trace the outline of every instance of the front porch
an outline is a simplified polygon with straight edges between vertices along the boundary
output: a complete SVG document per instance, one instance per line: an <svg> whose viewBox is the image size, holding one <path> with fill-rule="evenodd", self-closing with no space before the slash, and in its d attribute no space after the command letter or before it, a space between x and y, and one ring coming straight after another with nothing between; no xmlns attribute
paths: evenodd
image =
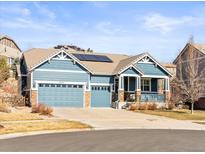
<svg viewBox="0 0 205 154"><path fill-rule="evenodd" d="M118 101L121 102L127 103L136 102L140 103L141 102L161 103L167 103L169 99L169 92L170 94L169 85L169 78L166 76L141 76L134 74L135 75L127 74L128 75L123 74L116 78L115 79L115 92L117 96Z"/></svg>

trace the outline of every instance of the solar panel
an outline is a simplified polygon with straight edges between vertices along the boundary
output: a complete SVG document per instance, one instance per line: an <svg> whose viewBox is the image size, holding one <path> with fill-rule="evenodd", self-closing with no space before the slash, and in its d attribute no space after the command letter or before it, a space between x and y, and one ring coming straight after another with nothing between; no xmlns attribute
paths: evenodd
<svg viewBox="0 0 205 154"><path fill-rule="evenodd" d="M112 60L106 56L102 55L95 55L81 54L73 54L75 57L82 61L88 61L103 62L112 62Z"/></svg>

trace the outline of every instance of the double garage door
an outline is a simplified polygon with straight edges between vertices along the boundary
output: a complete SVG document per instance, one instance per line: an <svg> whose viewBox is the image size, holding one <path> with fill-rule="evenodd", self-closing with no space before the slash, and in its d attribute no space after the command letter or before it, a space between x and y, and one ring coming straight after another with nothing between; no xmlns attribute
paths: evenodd
<svg viewBox="0 0 205 154"><path fill-rule="evenodd" d="M38 91L38 102L41 103L45 104L49 106L58 106L79 107L83 107L84 99L84 87L83 85L67 84L39 84Z"/></svg>
<svg viewBox="0 0 205 154"><path fill-rule="evenodd" d="M41 83L38 87L38 102L41 103L45 104L49 106L62 107L84 107L84 85L66 84L50 84ZM91 107L110 107L111 101L111 91L110 86L91 86Z"/></svg>

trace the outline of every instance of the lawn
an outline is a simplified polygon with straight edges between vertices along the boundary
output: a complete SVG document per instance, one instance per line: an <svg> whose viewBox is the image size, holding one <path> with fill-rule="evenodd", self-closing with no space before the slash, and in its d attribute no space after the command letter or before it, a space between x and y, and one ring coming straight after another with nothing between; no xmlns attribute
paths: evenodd
<svg viewBox="0 0 205 154"><path fill-rule="evenodd" d="M0 134L7 134L11 133L26 132L34 131L51 130L57 130L74 129L78 129L91 128L91 126L78 122L74 121L62 120L55 120L50 121L45 121L27 122L21 122L17 123L9 122L11 123L7 122L0 125L2 125L5 127L3 128L0 127Z"/></svg>
<svg viewBox="0 0 205 154"><path fill-rule="evenodd" d="M175 119L182 120L205 120L205 111L194 111L194 114L190 114L190 111L188 110L182 110L172 111L168 111L152 110L138 110L137 112L148 114L154 115L163 116Z"/></svg>
<svg viewBox="0 0 205 154"><path fill-rule="evenodd" d="M0 121L19 121L23 120L21 121L26 120L42 120L42 118L38 115L40 114L36 114L27 112L20 112L8 113L0 112Z"/></svg>

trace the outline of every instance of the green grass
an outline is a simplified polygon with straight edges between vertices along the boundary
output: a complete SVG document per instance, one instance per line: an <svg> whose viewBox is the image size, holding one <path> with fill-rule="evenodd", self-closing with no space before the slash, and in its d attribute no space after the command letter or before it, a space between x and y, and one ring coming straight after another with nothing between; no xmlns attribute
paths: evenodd
<svg viewBox="0 0 205 154"><path fill-rule="evenodd" d="M182 110L172 111L168 111L152 110L138 110L137 112L148 114L160 116L162 116L175 119L182 120L205 120L205 111L194 111L194 114L191 114L190 110Z"/></svg>

